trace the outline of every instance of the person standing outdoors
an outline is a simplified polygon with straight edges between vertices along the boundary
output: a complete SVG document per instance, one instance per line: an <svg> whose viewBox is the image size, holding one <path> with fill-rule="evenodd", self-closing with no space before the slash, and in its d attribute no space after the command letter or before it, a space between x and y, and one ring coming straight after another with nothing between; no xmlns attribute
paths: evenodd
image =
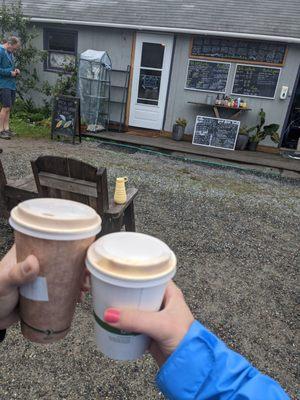
<svg viewBox="0 0 300 400"><path fill-rule="evenodd" d="M15 101L16 95L16 77L20 74L20 70L15 68L15 64L14 53L19 49L21 44L19 38L11 35L0 47L0 104L2 107L0 113L0 138L5 139L10 139L13 133L9 128L9 120L11 109Z"/></svg>

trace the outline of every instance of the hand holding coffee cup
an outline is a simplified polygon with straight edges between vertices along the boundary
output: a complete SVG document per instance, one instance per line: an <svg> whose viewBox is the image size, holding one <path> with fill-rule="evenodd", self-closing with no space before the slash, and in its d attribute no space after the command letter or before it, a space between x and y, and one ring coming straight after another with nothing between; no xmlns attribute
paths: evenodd
<svg viewBox="0 0 300 400"><path fill-rule="evenodd" d="M176 273L176 257L167 245L158 239L144 234L132 232L118 232L101 237L88 249L86 264L91 274L92 292L95 323L96 340L99 350L112 359L121 360L133 360L143 355L148 348L150 343L149 332L136 330L131 331L130 324L125 329L110 325L106 319L105 310L109 308L117 309L122 308L140 310L144 312L158 311L161 307L167 285Z"/></svg>
<svg viewBox="0 0 300 400"><path fill-rule="evenodd" d="M72 201L60 199L47 198L28 200L20 204L11 211L10 223L15 231L16 253L18 261L24 260L28 255L33 254L39 260L40 268L40 273L37 279L31 284L22 286L20 290L20 309L21 329L24 336L32 341L40 343L52 343L66 336L70 329L77 301L79 300L81 287L85 274L84 262L87 250L101 229L101 219L91 207Z"/></svg>
<svg viewBox="0 0 300 400"><path fill-rule="evenodd" d="M17 264L15 244L5 256L0 263L0 330L7 328L19 319L17 310L17 306L19 301L19 292L18 287L20 286L34 281L38 275L39 271L39 264L37 258L31 255L24 260Z"/></svg>
<svg viewBox="0 0 300 400"><path fill-rule="evenodd" d="M118 309L106 309L104 316L104 320L112 326L121 330L137 333L142 333L148 335L152 340L149 350L151 354L155 359L158 365L161 366L177 347L188 331L191 325L194 321L194 318L184 299L183 295L180 289L171 281L168 285L164 297L162 310L155 312L143 311L135 309L122 308Z"/></svg>

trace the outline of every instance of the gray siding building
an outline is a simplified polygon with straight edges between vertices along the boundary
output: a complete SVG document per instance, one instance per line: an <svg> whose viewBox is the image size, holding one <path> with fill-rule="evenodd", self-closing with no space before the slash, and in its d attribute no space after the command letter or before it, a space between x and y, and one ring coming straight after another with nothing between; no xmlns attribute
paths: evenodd
<svg viewBox="0 0 300 400"><path fill-rule="evenodd" d="M281 145L292 147L297 138L288 139L289 129L298 118L297 110L300 106L299 81L300 49L300 0L270 0L243 2L236 0L194 0L190 1L176 0L118 0L114 1L100 0L85 1L81 0L44 2L40 0L23 0L24 14L31 18L38 30L37 46L48 51L48 62L38 68L42 79L54 83L58 71L65 60L76 58L87 49L106 50L111 57L113 69L125 71L129 64L131 70L126 117L126 123L130 126L171 132L175 120L179 117L188 119L187 133L193 134L196 115L215 116L213 104L217 96L230 96L244 101L251 110L241 113L238 117L242 125L251 126L256 124L259 110L263 108L267 116L267 122L279 124L282 137ZM111 108L113 121L118 119L119 110L117 101ZM219 109L221 116L230 119L233 110ZM265 139L264 146L276 146L272 142Z"/></svg>

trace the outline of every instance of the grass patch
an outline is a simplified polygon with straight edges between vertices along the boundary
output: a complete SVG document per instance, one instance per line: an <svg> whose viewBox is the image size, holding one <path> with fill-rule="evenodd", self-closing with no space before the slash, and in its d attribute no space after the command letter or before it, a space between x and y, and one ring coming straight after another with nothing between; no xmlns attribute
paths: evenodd
<svg viewBox="0 0 300 400"><path fill-rule="evenodd" d="M27 122L22 119L16 117L12 117L11 120L11 129L15 132L16 132L19 137L36 139L45 138L50 138L50 132L51 130L49 126L42 124L35 124Z"/></svg>

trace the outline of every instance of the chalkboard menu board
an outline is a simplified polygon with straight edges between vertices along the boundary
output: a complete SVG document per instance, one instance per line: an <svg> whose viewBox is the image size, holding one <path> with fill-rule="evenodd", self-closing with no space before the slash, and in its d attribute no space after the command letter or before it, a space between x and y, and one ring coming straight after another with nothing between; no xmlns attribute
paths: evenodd
<svg viewBox="0 0 300 400"><path fill-rule="evenodd" d="M79 138L79 141L81 141L80 128L80 99L75 97L67 96L57 96L54 100L53 112L52 117L52 121L51 138L53 139L54 136L67 136L72 137L73 143L75 143L75 139L78 134Z"/></svg>
<svg viewBox="0 0 300 400"><path fill-rule="evenodd" d="M193 144L198 145L220 148L231 150L234 150L240 125L240 121L231 120L227 119L215 118L203 116L197 116L196 120L194 133L193 140Z"/></svg>
<svg viewBox="0 0 300 400"><path fill-rule="evenodd" d="M233 87L232 94L239 95L243 95L257 97L270 98L274 98L280 73L280 68L260 67L257 66L243 65L240 64L236 66L236 70Z"/></svg>
<svg viewBox="0 0 300 400"><path fill-rule="evenodd" d="M226 86L230 67L230 63L221 63L208 61L196 60L189 60L188 71L186 85L186 89L205 91L210 91L222 93L225 93Z"/></svg>
<svg viewBox="0 0 300 400"><path fill-rule="evenodd" d="M196 36L192 38L191 51L191 57L195 57L232 60L259 63L263 63L281 66L284 64L285 56L287 48L285 44L274 42L258 41L238 39L226 38L210 37Z"/></svg>

